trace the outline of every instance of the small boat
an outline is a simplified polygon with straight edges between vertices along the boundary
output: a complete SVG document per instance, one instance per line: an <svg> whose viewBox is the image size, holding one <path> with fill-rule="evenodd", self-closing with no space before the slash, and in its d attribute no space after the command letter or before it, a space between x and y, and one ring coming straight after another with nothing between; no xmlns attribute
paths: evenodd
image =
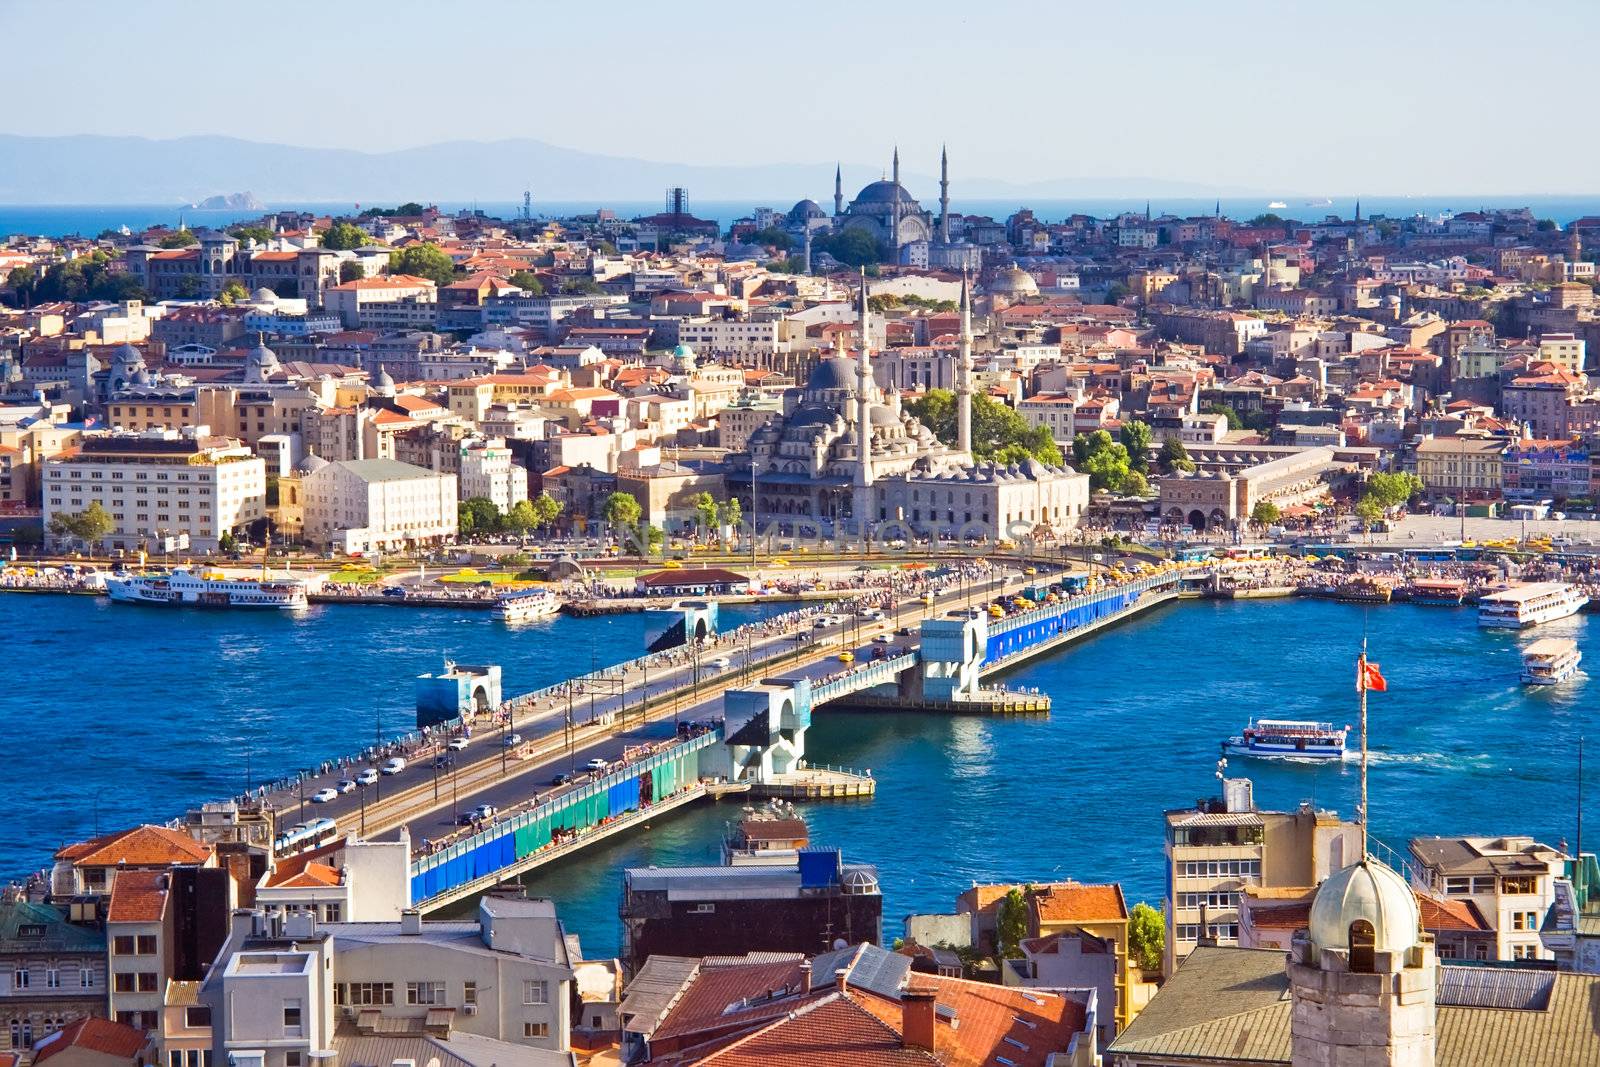
<svg viewBox="0 0 1600 1067"><path fill-rule="evenodd" d="M105 579L105 590L113 602L181 606L232 608L304 609L308 604L306 583L297 579L230 580L217 575L196 576L185 569L179 568L167 573L113 576Z"/></svg>
<svg viewBox="0 0 1600 1067"><path fill-rule="evenodd" d="M506 622L520 622L546 618L558 613L562 606L559 598L548 590L543 588L503 593L495 599L494 616Z"/></svg>
<svg viewBox="0 0 1600 1067"><path fill-rule="evenodd" d="M1579 588L1566 583L1542 582L1516 586L1480 597L1478 622L1481 626L1501 628L1525 628L1569 617L1579 612L1590 598Z"/></svg>
<svg viewBox="0 0 1600 1067"><path fill-rule="evenodd" d="M1574 640L1563 638L1545 638L1534 642L1523 650L1521 679L1524 685L1554 685L1566 680L1576 672L1583 656Z"/></svg>
<svg viewBox="0 0 1600 1067"><path fill-rule="evenodd" d="M1414 604L1441 606L1459 606L1464 603L1468 588L1467 582L1456 579L1415 579L1406 589L1407 599Z"/></svg>
<svg viewBox="0 0 1600 1067"><path fill-rule="evenodd" d="M1222 742L1223 754L1270 758L1339 761L1346 757L1346 740L1349 727L1335 727L1331 723L1302 720L1257 719L1238 735Z"/></svg>
<svg viewBox="0 0 1600 1067"><path fill-rule="evenodd" d="M1360 577L1339 583L1335 588L1333 598L1342 602L1363 603L1388 603L1391 599L1392 591L1390 586L1369 578Z"/></svg>

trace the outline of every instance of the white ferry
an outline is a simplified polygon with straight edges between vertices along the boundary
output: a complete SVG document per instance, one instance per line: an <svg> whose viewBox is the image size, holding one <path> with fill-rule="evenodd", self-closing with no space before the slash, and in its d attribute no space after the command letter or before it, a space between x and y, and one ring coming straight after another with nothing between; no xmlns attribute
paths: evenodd
<svg viewBox="0 0 1600 1067"><path fill-rule="evenodd" d="M106 591L112 601L126 603L231 608L304 609L308 604L306 583L296 579L239 580L195 575L181 568L169 573L109 576L105 580Z"/></svg>
<svg viewBox="0 0 1600 1067"><path fill-rule="evenodd" d="M496 598L494 612L497 617L506 622L520 622L547 618L559 612L562 604L558 597L546 589L530 590L504 593Z"/></svg>
<svg viewBox="0 0 1600 1067"><path fill-rule="evenodd" d="M1582 653L1574 640L1563 638L1546 638L1534 642L1523 650L1521 681L1527 685L1554 685L1566 680L1576 672L1582 658Z"/></svg>
<svg viewBox="0 0 1600 1067"><path fill-rule="evenodd" d="M1270 758L1341 761L1345 758L1348 727L1336 727L1329 723L1312 721L1259 719L1254 721L1238 736L1232 737L1222 743L1223 754Z"/></svg>
<svg viewBox="0 0 1600 1067"><path fill-rule="evenodd" d="M1479 625L1489 627L1524 628L1569 617L1577 613L1589 600L1579 587L1564 583L1546 582L1522 585L1486 595L1479 599Z"/></svg>

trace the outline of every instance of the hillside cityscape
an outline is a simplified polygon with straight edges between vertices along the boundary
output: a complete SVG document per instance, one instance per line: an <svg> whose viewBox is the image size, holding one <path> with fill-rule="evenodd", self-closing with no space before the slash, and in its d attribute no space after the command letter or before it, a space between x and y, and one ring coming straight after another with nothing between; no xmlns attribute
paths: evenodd
<svg viewBox="0 0 1600 1067"><path fill-rule="evenodd" d="M686 96L611 115L580 148L543 99L490 140L464 103L417 100L401 113L304 114L305 148L284 147L274 107L198 134L162 100L119 130L19 116L1 139L0 618L22 671L0 700L19 786L0 819L0 1056L12 1067L574 1067L935 1063L961 1067L1567 1067L1600 1063L1600 863L1585 826L1585 739L1600 723L1589 676L1600 649L1600 195L1532 185L1526 195L1321 197L1265 162L1259 184L1234 165L1105 152L1099 178L1006 143L1042 83L1020 61L1017 85L951 115L952 143L927 152L929 116L905 115L915 152L884 133L879 165L784 163L853 152L855 132L808 119L785 158L732 150L757 104L724 99L694 128ZM653 73L690 35L732 32L703 12L665 29L637 10L607 30ZM1402 86L1376 93L1385 114L1332 119L1327 141L1369 133L1374 190L1418 161L1385 162ZM659 107L702 143L655 164L657 130L617 131ZM594 59L560 55L548 75L609 101ZM352 12L330 11L302 57L312 71ZM453 76L504 86L488 43ZM41 32L42 4L0 14L19 41ZM595 19L565 10L538 27L551 44ZM532 11L494 0L483 26L521 27ZM394 37L424 9L405 3L366 43ZM374 82L326 100L398 101ZM761 17L718 44L755 48ZM961 12L974 49L996 31Z"/></svg>

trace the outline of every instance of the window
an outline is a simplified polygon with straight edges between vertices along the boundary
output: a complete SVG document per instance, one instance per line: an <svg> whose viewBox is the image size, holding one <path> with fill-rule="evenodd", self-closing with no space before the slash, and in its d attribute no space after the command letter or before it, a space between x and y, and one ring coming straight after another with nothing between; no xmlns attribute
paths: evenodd
<svg viewBox="0 0 1600 1067"><path fill-rule="evenodd" d="M302 1061L302 1054L300 1050L288 1050L285 1054L285 1067L301 1067Z"/></svg>
<svg viewBox="0 0 1600 1067"><path fill-rule="evenodd" d="M710 914L715 912L715 903L698 903L691 908L690 912L694 914Z"/></svg>
<svg viewBox="0 0 1600 1067"><path fill-rule="evenodd" d="M1348 935L1349 970L1353 973L1371 974L1375 972L1375 930L1371 923L1363 919L1359 919L1350 924Z"/></svg>
<svg viewBox="0 0 1600 1067"><path fill-rule="evenodd" d="M360 1006L389 1006L394 1004L392 983L350 983L350 1004Z"/></svg>
<svg viewBox="0 0 1600 1067"><path fill-rule="evenodd" d="M42 924L20 924L17 929L17 937L20 939L43 939L46 933L46 927Z"/></svg>
<svg viewBox="0 0 1600 1067"><path fill-rule="evenodd" d="M135 951L135 938L128 935L118 935L113 938L113 955L133 955Z"/></svg>
<svg viewBox="0 0 1600 1067"><path fill-rule="evenodd" d="M1441 959L1454 959L1458 958L1457 947L1455 944L1446 942L1438 945L1438 957Z"/></svg>
<svg viewBox="0 0 1600 1067"><path fill-rule="evenodd" d="M169 1051L169 1063L168 1067L184 1067L182 1050L173 1049Z"/></svg>
<svg viewBox="0 0 1600 1067"><path fill-rule="evenodd" d="M283 1020L285 1036L301 1036L302 1028L302 1008L300 999L285 999L283 1010Z"/></svg>
<svg viewBox="0 0 1600 1067"><path fill-rule="evenodd" d="M324 905L323 912L323 921L331 923L341 921L341 905L338 903L329 903Z"/></svg>
<svg viewBox="0 0 1600 1067"><path fill-rule="evenodd" d="M467 981L464 983L463 998L463 1004L468 1005L475 1005L478 1003L477 996L477 983L474 981Z"/></svg>
<svg viewBox="0 0 1600 1067"><path fill-rule="evenodd" d="M211 1025L211 1010L209 1006L201 1005L192 1005L185 1008L185 1027L190 1028L203 1028Z"/></svg>
<svg viewBox="0 0 1600 1067"><path fill-rule="evenodd" d="M407 1004L421 1006L438 1006L445 1004L445 990L443 982L431 981L407 982Z"/></svg>
<svg viewBox="0 0 1600 1067"><path fill-rule="evenodd" d="M548 1003L548 982L544 980L523 980L523 1004L528 1005L538 1005Z"/></svg>
<svg viewBox="0 0 1600 1067"><path fill-rule="evenodd" d="M114 988L116 992L132 992L136 991L136 979L134 974L130 973L118 973L114 975Z"/></svg>
<svg viewBox="0 0 1600 1067"><path fill-rule="evenodd" d="M30 988L30 972L25 968L18 968L14 969L13 980L13 989L18 990L24 990Z"/></svg>
<svg viewBox="0 0 1600 1067"><path fill-rule="evenodd" d="M140 972L137 976L137 983L139 992L153 992L157 991L158 985L158 975L153 972Z"/></svg>
<svg viewBox="0 0 1600 1067"><path fill-rule="evenodd" d="M1472 879L1465 877L1446 877L1444 881L1444 890L1447 895L1463 895L1471 892Z"/></svg>
<svg viewBox="0 0 1600 1067"><path fill-rule="evenodd" d="M1495 877L1491 875L1487 876L1474 876L1472 879L1472 892L1476 894L1492 894L1495 890Z"/></svg>
<svg viewBox="0 0 1600 1067"><path fill-rule="evenodd" d="M523 1028L524 1038L543 1038L548 1036L549 1032L549 1024L545 1022L524 1022Z"/></svg>
<svg viewBox="0 0 1600 1067"><path fill-rule="evenodd" d="M1531 894L1537 891L1537 879L1533 876L1509 876L1501 879L1501 893L1506 894Z"/></svg>

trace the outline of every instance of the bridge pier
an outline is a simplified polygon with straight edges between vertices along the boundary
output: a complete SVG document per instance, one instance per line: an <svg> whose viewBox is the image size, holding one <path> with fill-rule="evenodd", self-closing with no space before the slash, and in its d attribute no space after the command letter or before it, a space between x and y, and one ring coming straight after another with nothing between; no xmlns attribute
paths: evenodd
<svg viewBox="0 0 1600 1067"><path fill-rule="evenodd" d="M805 736L811 724L811 687L809 679L769 680L748 688L727 690L723 696L723 743L702 753L701 774L721 776L730 782L765 782L798 769L805 757Z"/></svg>
<svg viewBox="0 0 1600 1067"><path fill-rule="evenodd" d="M416 721L419 727L432 725L489 711L499 706L502 699L500 665L460 665L446 659L444 670L436 675L430 672L418 676L415 683Z"/></svg>
<svg viewBox="0 0 1600 1067"><path fill-rule="evenodd" d="M901 695L911 700L957 702L978 699L980 674L988 643L987 619L981 611L970 611L942 618L928 619L921 624L920 637L919 669L905 672L902 676Z"/></svg>
<svg viewBox="0 0 1600 1067"><path fill-rule="evenodd" d="M718 602L711 600L680 600L667 610L672 617L663 629L647 642L647 651L656 652L683 646L691 640L704 640L718 633L719 611Z"/></svg>

